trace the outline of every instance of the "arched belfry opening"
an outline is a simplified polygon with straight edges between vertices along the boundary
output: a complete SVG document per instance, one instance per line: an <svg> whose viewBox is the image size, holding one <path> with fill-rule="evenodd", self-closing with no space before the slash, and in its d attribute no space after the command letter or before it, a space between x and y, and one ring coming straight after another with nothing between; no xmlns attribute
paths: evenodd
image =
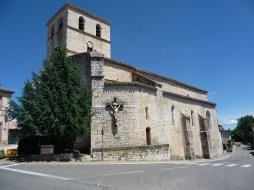
<svg viewBox="0 0 254 190"><path fill-rule="evenodd" d="M85 21L83 17L81 15L79 18L79 30L80 30L84 31L84 27Z"/></svg>
<svg viewBox="0 0 254 190"><path fill-rule="evenodd" d="M101 37L101 26L102 25L98 24L96 26L96 35L97 37Z"/></svg>
<svg viewBox="0 0 254 190"><path fill-rule="evenodd" d="M146 141L147 145L151 145L151 129L152 128L148 127L146 129Z"/></svg>

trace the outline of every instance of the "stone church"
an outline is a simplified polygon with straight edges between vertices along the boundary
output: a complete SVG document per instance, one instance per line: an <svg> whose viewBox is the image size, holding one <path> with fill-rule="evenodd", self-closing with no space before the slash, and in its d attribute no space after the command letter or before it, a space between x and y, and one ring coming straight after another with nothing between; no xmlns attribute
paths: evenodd
<svg viewBox="0 0 254 190"><path fill-rule="evenodd" d="M76 145L79 148L88 148L94 160L172 160L181 159L216 158L222 154L222 145L217 121L216 104L212 102L208 101L207 91L152 72L142 70L133 66L111 58L110 23L104 19L70 4L66 4L47 22L48 30L47 49L49 54L56 46L62 46L67 48L68 54L74 63L79 67L86 86L92 91L92 108L94 113L91 124L91 133L90 137L84 137L79 139Z"/></svg>

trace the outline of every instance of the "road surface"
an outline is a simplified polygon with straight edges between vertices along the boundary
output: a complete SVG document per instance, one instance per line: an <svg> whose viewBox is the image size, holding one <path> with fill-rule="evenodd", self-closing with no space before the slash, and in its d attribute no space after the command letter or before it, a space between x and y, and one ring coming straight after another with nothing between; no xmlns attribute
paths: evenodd
<svg viewBox="0 0 254 190"><path fill-rule="evenodd" d="M154 163L141 162L113 163L106 162L102 163L59 163L55 162L47 163L40 162L26 163L11 163L0 166L0 189L7 190L62 190L73 189L77 190L81 189L98 190L102 189L135 190L140 190L144 189L149 190L166 190L170 189L175 190L183 190L187 189L198 190L254 190L254 150L246 150L246 147L237 147L232 156L226 159L214 161L209 160L195 161L164 162Z"/></svg>

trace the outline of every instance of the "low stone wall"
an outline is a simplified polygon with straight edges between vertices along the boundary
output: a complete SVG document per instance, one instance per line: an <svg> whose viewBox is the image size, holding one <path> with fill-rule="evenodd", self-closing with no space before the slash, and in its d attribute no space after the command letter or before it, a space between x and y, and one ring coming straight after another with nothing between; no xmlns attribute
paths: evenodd
<svg viewBox="0 0 254 190"><path fill-rule="evenodd" d="M73 153L63 153L61 154L42 155L31 155L22 157L18 157L19 160L30 161L71 161L75 158L74 157Z"/></svg>
<svg viewBox="0 0 254 190"><path fill-rule="evenodd" d="M140 146L120 147L113 147L103 148L103 160L111 161L112 160L117 161L115 160L122 161L130 161L151 160L168 160L170 159L169 150L169 144L162 144L158 145L152 145ZM100 148L93 148L92 151L93 160L102 160L102 149Z"/></svg>

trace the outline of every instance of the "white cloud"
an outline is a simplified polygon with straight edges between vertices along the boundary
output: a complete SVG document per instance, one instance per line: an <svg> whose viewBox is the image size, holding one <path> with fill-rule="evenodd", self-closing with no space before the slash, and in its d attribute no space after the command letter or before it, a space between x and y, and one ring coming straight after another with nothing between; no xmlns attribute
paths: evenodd
<svg viewBox="0 0 254 190"><path fill-rule="evenodd" d="M227 130L228 129L232 130L236 128L238 120L237 122L237 119L233 118L225 118L219 121L219 122L223 127L223 128Z"/></svg>
<svg viewBox="0 0 254 190"><path fill-rule="evenodd" d="M222 125L232 125L237 124L237 119L231 119L225 118L220 121L218 122Z"/></svg>
<svg viewBox="0 0 254 190"><path fill-rule="evenodd" d="M209 92L209 95L214 95L218 93L215 91L211 91L213 92Z"/></svg>

